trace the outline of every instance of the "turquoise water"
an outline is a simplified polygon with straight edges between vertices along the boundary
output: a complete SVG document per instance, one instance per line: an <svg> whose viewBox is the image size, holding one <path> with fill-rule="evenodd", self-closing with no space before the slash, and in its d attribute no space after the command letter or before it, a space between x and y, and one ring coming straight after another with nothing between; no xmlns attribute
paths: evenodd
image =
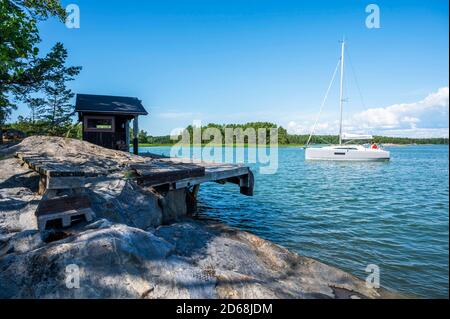
<svg viewBox="0 0 450 319"><path fill-rule="evenodd" d="M258 164L251 164L255 174L255 197L240 196L238 187L232 184L222 185L213 183L202 185L199 195L199 217L211 218L254 233L264 238L282 245L302 255L311 257L349 272L363 279L367 276L364 268L371 263L380 267L380 285L415 296L430 298L448 298L449 226L449 146L409 146L390 148L392 158L390 162L345 163L341 162L305 162L303 148L279 148L279 167L277 173L272 175L258 174ZM141 152L149 151L154 153L169 154L169 147L142 148Z"/></svg>

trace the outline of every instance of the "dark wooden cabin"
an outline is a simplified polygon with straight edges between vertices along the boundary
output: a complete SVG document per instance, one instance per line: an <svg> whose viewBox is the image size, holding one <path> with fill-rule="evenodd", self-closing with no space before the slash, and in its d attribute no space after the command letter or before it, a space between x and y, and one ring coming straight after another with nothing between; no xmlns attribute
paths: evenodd
<svg viewBox="0 0 450 319"><path fill-rule="evenodd" d="M82 122L83 140L99 145L106 148L129 151L130 139L129 129L130 121L133 121L133 150L134 154L138 154L138 145L137 134L139 130L138 119L139 115L148 115L140 100L132 97L124 97L99 95L77 94L75 111L78 113L79 121Z"/></svg>

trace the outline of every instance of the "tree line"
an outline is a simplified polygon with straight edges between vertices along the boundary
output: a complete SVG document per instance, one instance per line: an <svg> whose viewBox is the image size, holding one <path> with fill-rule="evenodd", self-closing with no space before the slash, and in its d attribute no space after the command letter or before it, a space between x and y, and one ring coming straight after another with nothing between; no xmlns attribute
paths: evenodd
<svg viewBox="0 0 450 319"><path fill-rule="evenodd" d="M161 136L152 136L143 130L139 131L138 136L138 140L140 144L165 145L171 145L181 141L182 135L187 133L189 137L189 143L194 143L194 130L198 128L203 138L202 143L205 144L213 141L213 137L206 134L208 129L216 129L222 138L220 144L225 143L224 137L226 136L226 130L230 129L234 131L240 129L242 133L246 134L247 129L253 129L256 135L259 129L264 129L266 132L266 141L269 142L271 137L270 134L270 129L278 129L278 140L284 143L287 141L287 131L282 127L270 122L250 122L243 124L220 124L210 123L199 128L190 125L184 129L180 135L173 137L169 135ZM233 143L237 143L242 142L246 144L249 143L248 135L243 135L243 139L239 140L235 135L233 138Z"/></svg>
<svg viewBox="0 0 450 319"><path fill-rule="evenodd" d="M230 128L235 129L239 128L244 131L249 128L253 128L256 132L258 129L277 128L278 130L278 145L306 145L309 135L305 135L289 134L286 129L273 123L267 122L249 122L251 123L239 124L219 124L211 123L201 127L202 135L209 128L217 128L221 133L222 137L225 136L225 129ZM374 136L373 142L381 144L448 144L449 140L448 138L414 138L396 137ZM158 145L173 145L181 140L181 134L174 139L170 135L156 136L149 135L146 131L142 130L138 133L138 138L139 144ZM336 144L339 140L338 135L314 135L311 139L310 144ZM191 144L193 141L193 134L194 128L191 124L183 130L189 134ZM203 140L201 144L206 144L212 141L210 140ZM267 136L266 140L269 141L269 132L267 131ZM234 139L233 143L236 143L236 139ZM222 138L222 144L225 142Z"/></svg>
<svg viewBox="0 0 450 319"><path fill-rule="evenodd" d="M62 135L70 131L72 127L72 117L74 113L74 106L70 103L75 94L66 86L82 69L78 66L66 66L67 50L62 43L57 42L47 54L41 54L38 46L41 41L37 24L51 17L57 17L62 23L65 19L66 13L58 0L1 0L0 5L0 143L2 143L3 129L13 127L21 130L30 135L35 134ZM5 125L13 110L17 109L19 103L25 103L30 108L30 115L25 117L19 117L17 123L10 125Z"/></svg>

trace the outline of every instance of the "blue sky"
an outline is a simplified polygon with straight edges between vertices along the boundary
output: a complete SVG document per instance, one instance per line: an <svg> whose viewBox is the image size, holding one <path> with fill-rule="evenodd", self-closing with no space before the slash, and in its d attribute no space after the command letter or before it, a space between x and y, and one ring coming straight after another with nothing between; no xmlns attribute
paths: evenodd
<svg viewBox="0 0 450 319"><path fill-rule="evenodd" d="M345 117L347 130L405 136L435 136L448 135L448 60L449 54L448 31L448 2L444 0L416 1L351 1L215 0L203 1L73 0L62 2L78 4L81 12L81 29L69 29L54 20L41 23L42 51L46 52L57 40L63 42L70 52L69 64L83 66L83 71L70 86L75 92L82 93L136 96L142 100L150 115L140 119L141 127L153 135L167 134L177 127L183 127L195 120L219 123L240 123L250 121L272 121L284 126L294 133L308 132L314 121L340 53L339 40L346 34L351 62L347 68ZM335 132L338 108L338 86L334 85L318 129L324 132ZM367 29L365 6L374 2L380 7L381 29ZM352 69L361 89L363 100L360 99ZM27 114L26 105L15 114Z"/></svg>

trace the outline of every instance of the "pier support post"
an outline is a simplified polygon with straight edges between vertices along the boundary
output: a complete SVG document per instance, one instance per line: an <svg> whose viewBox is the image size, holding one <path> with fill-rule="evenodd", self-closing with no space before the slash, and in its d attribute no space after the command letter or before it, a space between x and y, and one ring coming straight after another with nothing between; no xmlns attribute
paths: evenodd
<svg viewBox="0 0 450 319"><path fill-rule="evenodd" d="M126 141L127 150L129 153L130 147L130 121L127 119L125 123L125 127Z"/></svg>
<svg viewBox="0 0 450 319"><path fill-rule="evenodd" d="M138 122L138 116L135 116L133 120L133 153L136 155L138 155L138 135L139 131Z"/></svg>
<svg viewBox="0 0 450 319"><path fill-rule="evenodd" d="M240 178L239 179L240 193L247 196L253 196L254 184L254 176L251 170L249 170L248 174Z"/></svg>
<svg viewBox="0 0 450 319"><path fill-rule="evenodd" d="M45 192L47 188L47 176L43 174L41 174L39 178L39 182L38 193L40 195L44 195Z"/></svg>
<svg viewBox="0 0 450 319"><path fill-rule="evenodd" d="M197 212L197 199L198 193L200 186L199 184L193 186L191 192L187 187L186 192L186 197L187 213L191 215Z"/></svg>

